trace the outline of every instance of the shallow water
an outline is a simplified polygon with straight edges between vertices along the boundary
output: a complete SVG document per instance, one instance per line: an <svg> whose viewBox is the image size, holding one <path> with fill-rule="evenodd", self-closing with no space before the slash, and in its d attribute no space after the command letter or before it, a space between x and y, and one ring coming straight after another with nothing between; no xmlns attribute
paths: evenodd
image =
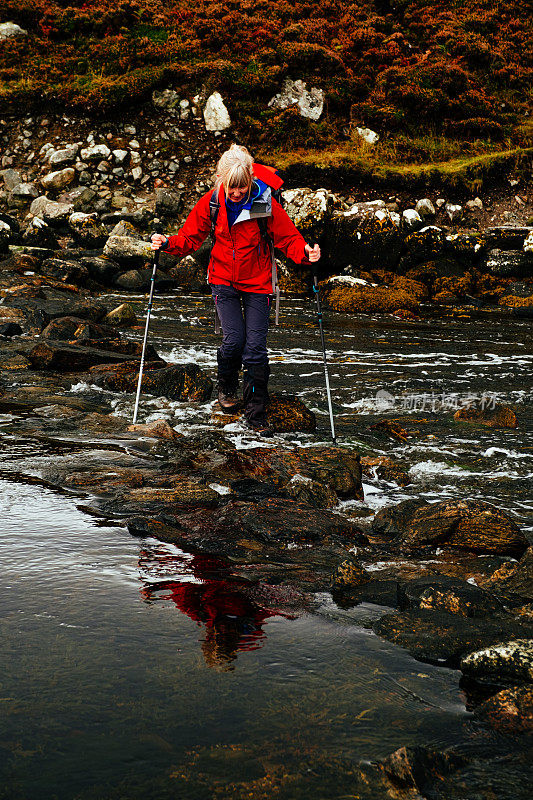
<svg viewBox="0 0 533 800"><path fill-rule="evenodd" d="M384 756L402 745L421 744L443 747L469 737L471 730L456 672L415 662L407 653L373 635L368 626L384 609L368 605L341 611L327 594L316 597L313 608L275 615L244 584L225 580L213 559L199 559L151 539L141 540L81 510L81 496L53 491L37 478L52 460L69 459L70 444L51 446L4 436L0 464L0 707L0 798L26 800L114 798L319 798L329 800L350 795L354 763ZM373 478L366 479L365 504L351 503L351 511L376 509L408 497L479 497L506 509L533 532L531 394L531 342L528 323L460 320L407 323L391 319L325 315L338 440L402 460L413 482L405 487ZM281 328L271 330L272 390L299 393L318 416L317 436L284 435L278 440L312 446L329 438L320 346L312 308L303 302L283 303ZM212 371L217 347L208 298L157 297L150 338L161 354L180 364L189 359ZM515 430L486 429L453 423L454 397L486 394L517 407L521 426ZM143 396L140 419L165 416L183 433L210 425L211 403L196 407ZM383 418L399 419L411 436L403 443L381 437L369 426ZM224 430L241 447L257 444L238 422ZM118 412L130 416L133 398L108 394ZM84 393L89 387L76 383L70 391Z"/></svg>

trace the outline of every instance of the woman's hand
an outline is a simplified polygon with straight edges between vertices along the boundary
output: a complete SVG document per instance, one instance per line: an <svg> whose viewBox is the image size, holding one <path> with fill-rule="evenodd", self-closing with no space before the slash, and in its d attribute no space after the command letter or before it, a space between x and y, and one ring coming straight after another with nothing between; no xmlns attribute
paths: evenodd
<svg viewBox="0 0 533 800"><path fill-rule="evenodd" d="M321 251L319 245L315 244L311 249L311 245L305 244L305 250L307 257L310 262L316 262L320 259L321 255Z"/></svg>
<svg viewBox="0 0 533 800"><path fill-rule="evenodd" d="M157 250L161 248L168 241L167 237L161 234L156 233L151 236L151 250Z"/></svg>

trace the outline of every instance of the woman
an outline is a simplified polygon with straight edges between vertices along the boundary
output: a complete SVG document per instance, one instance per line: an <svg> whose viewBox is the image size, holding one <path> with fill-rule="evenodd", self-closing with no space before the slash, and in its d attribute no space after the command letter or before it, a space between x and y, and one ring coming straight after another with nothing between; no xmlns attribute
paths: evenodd
<svg viewBox="0 0 533 800"><path fill-rule="evenodd" d="M208 279L222 328L223 340L217 353L218 371L218 402L225 413L235 413L240 403L237 395L239 371L243 366L243 394L245 418L249 426L261 435L271 435L272 431L267 425L265 412L268 399L269 362L266 345L273 288L271 247L261 232L264 226L270 241L296 263L309 264L320 259L320 247L307 244L279 203L271 196L274 174L269 168L256 165L247 148L234 144L222 156L217 165L214 200L217 210L213 234L214 241L208 268ZM152 247L182 257L198 249L211 231L213 200L211 191L202 197L192 210L178 234L168 238L160 234L152 235ZM266 220L266 226L260 225L256 214Z"/></svg>

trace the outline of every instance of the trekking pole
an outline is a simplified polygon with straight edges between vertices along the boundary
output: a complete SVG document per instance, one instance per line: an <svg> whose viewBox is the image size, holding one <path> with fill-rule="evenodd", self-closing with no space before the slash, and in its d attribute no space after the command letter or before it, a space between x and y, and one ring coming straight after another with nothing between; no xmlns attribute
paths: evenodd
<svg viewBox="0 0 533 800"><path fill-rule="evenodd" d="M133 419L133 424L136 424L140 397L145 355L150 318L152 307L156 272L159 263L160 247L153 251L153 269L151 279L148 305L145 328L144 337L137 388ZM161 225L156 225L154 233L162 233Z"/></svg>
<svg viewBox="0 0 533 800"><path fill-rule="evenodd" d="M323 355L326 389L330 421L332 440L333 444L336 445L336 440L330 386L324 334L323 327L323 318L319 294L318 281L318 275L315 268L313 271L313 291L316 303L319 327L320 332Z"/></svg>

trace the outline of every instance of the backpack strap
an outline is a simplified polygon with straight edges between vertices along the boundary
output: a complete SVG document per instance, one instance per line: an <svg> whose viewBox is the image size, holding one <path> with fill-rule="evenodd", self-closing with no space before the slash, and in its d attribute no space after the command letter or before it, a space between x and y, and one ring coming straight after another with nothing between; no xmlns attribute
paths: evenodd
<svg viewBox="0 0 533 800"><path fill-rule="evenodd" d="M213 244L214 244L216 236L215 230L220 206L217 189L214 189L211 194L209 200L209 207L211 226L211 231L210 231Z"/></svg>

